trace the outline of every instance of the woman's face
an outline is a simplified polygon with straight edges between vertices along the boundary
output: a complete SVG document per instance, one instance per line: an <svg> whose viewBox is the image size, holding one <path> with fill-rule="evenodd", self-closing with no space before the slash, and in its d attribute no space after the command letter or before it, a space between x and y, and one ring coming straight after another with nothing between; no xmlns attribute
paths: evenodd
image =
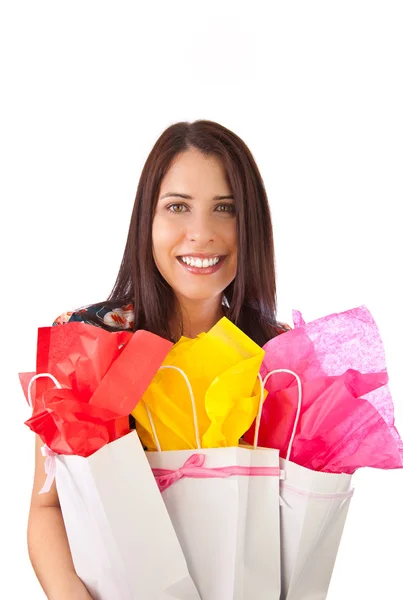
<svg viewBox="0 0 403 600"><path fill-rule="evenodd" d="M225 172L219 160L212 156L207 158L196 149L192 148L177 156L161 183L152 229L153 257L158 270L174 291L178 299L189 300L206 300L221 295L224 290L235 278L237 267L237 222L233 197L225 176Z"/></svg>

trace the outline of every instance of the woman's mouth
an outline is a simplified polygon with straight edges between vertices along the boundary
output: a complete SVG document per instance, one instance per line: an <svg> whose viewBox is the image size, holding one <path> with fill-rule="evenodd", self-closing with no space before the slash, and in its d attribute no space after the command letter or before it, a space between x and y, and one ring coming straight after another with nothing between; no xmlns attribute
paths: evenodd
<svg viewBox="0 0 403 600"><path fill-rule="evenodd" d="M193 274L204 275L212 274L216 272L220 269L225 258L225 256L206 257L204 258L197 256L177 256L178 263L189 272Z"/></svg>

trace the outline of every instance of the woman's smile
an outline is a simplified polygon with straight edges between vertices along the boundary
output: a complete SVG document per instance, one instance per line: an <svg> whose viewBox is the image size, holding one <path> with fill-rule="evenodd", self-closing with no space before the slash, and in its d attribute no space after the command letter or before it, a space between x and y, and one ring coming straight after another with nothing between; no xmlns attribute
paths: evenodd
<svg viewBox="0 0 403 600"><path fill-rule="evenodd" d="M177 256L177 260L182 267L190 273L197 275L209 275L217 272L222 267L225 256L220 256L208 257L200 254L196 255Z"/></svg>

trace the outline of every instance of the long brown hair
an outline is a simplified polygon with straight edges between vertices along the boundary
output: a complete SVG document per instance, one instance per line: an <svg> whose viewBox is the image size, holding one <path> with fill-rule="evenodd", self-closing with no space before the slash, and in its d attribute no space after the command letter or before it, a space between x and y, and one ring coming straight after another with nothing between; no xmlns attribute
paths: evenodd
<svg viewBox="0 0 403 600"><path fill-rule="evenodd" d="M134 329L144 329L170 339L169 322L173 313L177 311L177 303L173 290L160 274L154 262L152 248L152 224L162 180L176 155L194 147L207 156L213 155L221 160L233 195L237 214L238 254L236 278L223 292L228 306L226 316L260 346L281 332L282 327L276 320L276 283L272 223L268 201L263 181L251 152L243 141L231 131L218 123L207 120L198 120L192 123L181 121L168 127L157 140L143 167L138 186L125 249L117 278L107 302L133 303L134 313Z"/></svg>

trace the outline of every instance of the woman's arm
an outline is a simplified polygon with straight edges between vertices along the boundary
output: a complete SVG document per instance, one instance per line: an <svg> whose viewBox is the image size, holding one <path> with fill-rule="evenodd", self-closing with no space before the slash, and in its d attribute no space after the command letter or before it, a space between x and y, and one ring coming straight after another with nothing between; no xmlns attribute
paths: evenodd
<svg viewBox="0 0 403 600"><path fill-rule="evenodd" d="M28 549L31 562L37 577L46 595L49 600L91 600L91 596L84 585L75 572L61 511L55 484L53 481L51 489L48 493L38 495L45 479L44 458L41 453L41 447L43 443L40 438L36 435L35 452L35 474L28 523Z"/></svg>

